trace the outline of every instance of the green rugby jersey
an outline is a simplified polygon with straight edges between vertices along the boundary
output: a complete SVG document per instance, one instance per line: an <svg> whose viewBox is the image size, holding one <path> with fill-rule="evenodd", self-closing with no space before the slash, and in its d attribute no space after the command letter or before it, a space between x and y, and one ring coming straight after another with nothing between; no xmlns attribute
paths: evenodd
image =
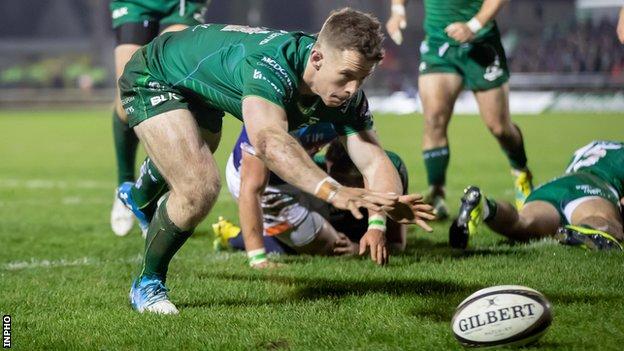
<svg viewBox="0 0 624 351"><path fill-rule="evenodd" d="M586 172L594 174L612 185L618 193L620 198L624 196L624 142L604 141L600 140L594 141L577 150L566 169L566 173L581 172Z"/></svg>
<svg viewBox="0 0 624 351"><path fill-rule="evenodd" d="M424 0L425 15L424 28L428 41L433 44L447 42L452 45L459 45L459 43L449 37L445 32L445 28L450 24L456 22L466 22L476 15L482 6L483 0ZM493 19L483 27L476 35L475 41L478 41L488 36L497 34L499 32Z"/></svg>
<svg viewBox="0 0 624 351"><path fill-rule="evenodd" d="M372 128L372 119L365 96L361 90L342 106L335 108L327 107L318 96L300 96L298 89L311 49L316 40L313 36L300 32L290 32L234 25L205 24L191 27L183 31L163 34L143 48L148 78L152 77L162 84L175 88L185 95L200 99L215 109L227 112L242 120L242 99L247 96L258 96L282 107L286 112L290 131L318 122L331 122L339 134L345 135Z"/></svg>

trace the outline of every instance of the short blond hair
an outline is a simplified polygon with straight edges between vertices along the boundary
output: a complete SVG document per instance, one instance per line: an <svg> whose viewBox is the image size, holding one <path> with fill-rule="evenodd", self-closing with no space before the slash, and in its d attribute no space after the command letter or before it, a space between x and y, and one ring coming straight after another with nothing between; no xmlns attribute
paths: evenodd
<svg viewBox="0 0 624 351"><path fill-rule="evenodd" d="M358 52L368 60L378 62L383 59L384 55L383 44L384 36L380 22L375 16L346 7L338 10L332 11L327 19L318 35L317 44L321 47L327 45L342 50L354 50Z"/></svg>

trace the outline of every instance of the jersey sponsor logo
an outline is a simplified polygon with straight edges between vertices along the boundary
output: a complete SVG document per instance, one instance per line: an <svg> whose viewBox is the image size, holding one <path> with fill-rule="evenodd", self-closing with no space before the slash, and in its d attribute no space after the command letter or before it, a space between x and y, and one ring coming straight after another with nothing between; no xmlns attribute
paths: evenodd
<svg viewBox="0 0 624 351"><path fill-rule="evenodd" d="M162 89L162 85L158 82L154 81L149 81L147 85L150 90L160 90Z"/></svg>
<svg viewBox="0 0 624 351"><path fill-rule="evenodd" d="M256 69L254 69L253 78L254 79L263 79L264 77L261 72Z"/></svg>
<svg viewBox="0 0 624 351"><path fill-rule="evenodd" d="M273 59L269 57L264 56L261 60L261 62L268 66L278 74L278 78L284 83L288 86L288 98L291 98L293 93L293 84L287 72L278 62Z"/></svg>
<svg viewBox="0 0 624 351"><path fill-rule="evenodd" d="M152 106L156 106L166 101L171 100L180 100L180 97L173 93L170 92L166 94L161 94L150 98L150 102Z"/></svg>
<svg viewBox="0 0 624 351"><path fill-rule="evenodd" d="M126 7L120 7L122 8L115 9L112 13L112 17L113 19L117 19L123 16L128 15L128 8Z"/></svg>
<svg viewBox="0 0 624 351"><path fill-rule="evenodd" d="M253 27L238 25L227 25L221 29L221 31L232 32L239 32L249 34L264 34L272 32L266 28L262 27Z"/></svg>
<svg viewBox="0 0 624 351"><path fill-rule="evenodd" d="M264 39L259 42L259 45L264 45L266 44L275 38L280 36L286 33L287 32L282 31L280 32L276 32L271 34Z"/></svg>
<svg viewBox="0 0 624 351"><path fill-rule="evenodd" d="M125 105L135 100L135 97L134 96L130 96L130 97L125 98L121 100L122 105Z"/></svg>
<svg viewBox="0 0 624 351"><path fill-rule="evenodd" d="M493 81L502 76L504 72L500 66L500 60L498 55L497 54L494 61L491 65L487 67L483 76L484 79L488 81Z"/></svg>

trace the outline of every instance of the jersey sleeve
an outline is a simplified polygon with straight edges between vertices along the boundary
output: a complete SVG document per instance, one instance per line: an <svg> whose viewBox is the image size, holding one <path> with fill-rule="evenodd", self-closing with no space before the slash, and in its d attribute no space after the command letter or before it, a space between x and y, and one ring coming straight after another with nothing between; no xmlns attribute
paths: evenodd
<svg viewBox="0 0 624 351"><path fill-rule="evenodd" d="M283 108L292 100L295 92L295 86L294 75L289 68L270 57L265 56L260 59L250 59L244 66L242 70L243 78L242 80L243 84L242 93L243 99L248 96L257 96L267 100Z"/></svg>
<svg viewBox="0 0 624 351"><path fill-rule="evenodd" d="M358 94L350 102L345 110L340 112L344 115L333 123L336 131L338 135L347 135L355 134L359 132L373 129L373 117L369 107L368 101L363 91L360 90Z"/></svg>

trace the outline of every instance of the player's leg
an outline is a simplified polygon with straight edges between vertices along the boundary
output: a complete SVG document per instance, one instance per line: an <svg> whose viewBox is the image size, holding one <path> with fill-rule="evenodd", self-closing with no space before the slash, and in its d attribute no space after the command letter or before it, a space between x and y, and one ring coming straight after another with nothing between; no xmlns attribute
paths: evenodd
<svg viewBox="0 0 624 351"><path fill-rule="evenodd" d="M512 174L515 178L516 202L516 206L520 209L532 189L532 176L527 166L527 158L522 134L518 126L511 122L508 99L509 93L509 88L507 82L501 86L487 90L474 92L480 111L481 117L490 131L495 137L503 150L507 156L512 169Z"/></svg>
<svg viewBox="0 0 624 351"><path fill-rule="evenodd" d="M423 157L429 185L428 200L434 207L434 213L442 220L448 216L448 211L444 202L445 192L446 173L450 157L447 129L452 114L455 101L462 88L462 77L453 73L427 73L420 76L418 81L420 98L422 103L424 120L424 130L422 142Z"/></svg>
<svg viewBox="0 0 624 351"><path fill-rule="evenodd" d="M624 239L622 219L617 203L598 196L589 196L577 199L567 204L564 210L567 219L570 224L560 229L557 233L558 239L564 244L580 246L592 249L622 249L621 243Z"/></svg>
<svg viewBox="0 0 624 351"><path fill-rule="evenodd" d="M488 128L498 141L507 156L515 178L516 206L520 208L532 189L531 174L528 169L522 134L517 126L511 122L508 97L509 93L508 83L509 71L507 66L506 55L499 36L493 36L482 42L474 43L461 61L461 65L465 73L465 87L473 91L483 120Z"/></svg>
<svg viewBox="0 0 624 351"><path fill-rule="evenodd" d="M145 255L141 274L133 284L131 295L133 306L140 311L146 310L163 313L177 313L175 307L169 302L164 285L169 264L172 258L192 233L196 225L203 219L215 202L219 193L220 185L217 165L208 146L202 138L197 122L188 110L179 109L162 113L141 122L135 129L148 154L170 187L169 195L158 207L148 229L146 243ZM144 294L151 281L160 294L157 299L167 305L160 309L149 309L154 304L149 301L149 294Z"/></svg>
<svg viewBox="0 0 624 351"><path fill-rule="evenodd" d="M459 248L466 248L470 238L478 233L482 221L494 231L513 240L524 241L553 235L561 222L561 216L556 207L551 201L544 201L537 196L529 200L524 208L519 213L511 204L486 197L478 187L470 186L464 190L458 218L454 221L449 229L449 242L452 247ZM543 197L544 200L550 199L547 197ZM548 196L548 191L544 192Z"/></svg>
<svg viewBox="0 0 624 351"><path fill-rule="evenodd" d="M121 106L119 94L119 89L116 89L112 122L113 136L117 170L117 185L120 186L125 182L130 182L134 181L135 161L138 144L138 139L132 129L128 126L126 113ZM137 42L147 40L147 36L140 38L132 34L138 24L128 23L116 28L117 38L118 44L114 50L115 64L115 83L119 79L126 64L134 53L140 48L140 44L132 43L128 43L128 41ZM133 215L121 202L116 195L111 213L111 227L114 233L120 236L127 235L133 227ZM144 30L148 31L149 27Z"/></svg>

